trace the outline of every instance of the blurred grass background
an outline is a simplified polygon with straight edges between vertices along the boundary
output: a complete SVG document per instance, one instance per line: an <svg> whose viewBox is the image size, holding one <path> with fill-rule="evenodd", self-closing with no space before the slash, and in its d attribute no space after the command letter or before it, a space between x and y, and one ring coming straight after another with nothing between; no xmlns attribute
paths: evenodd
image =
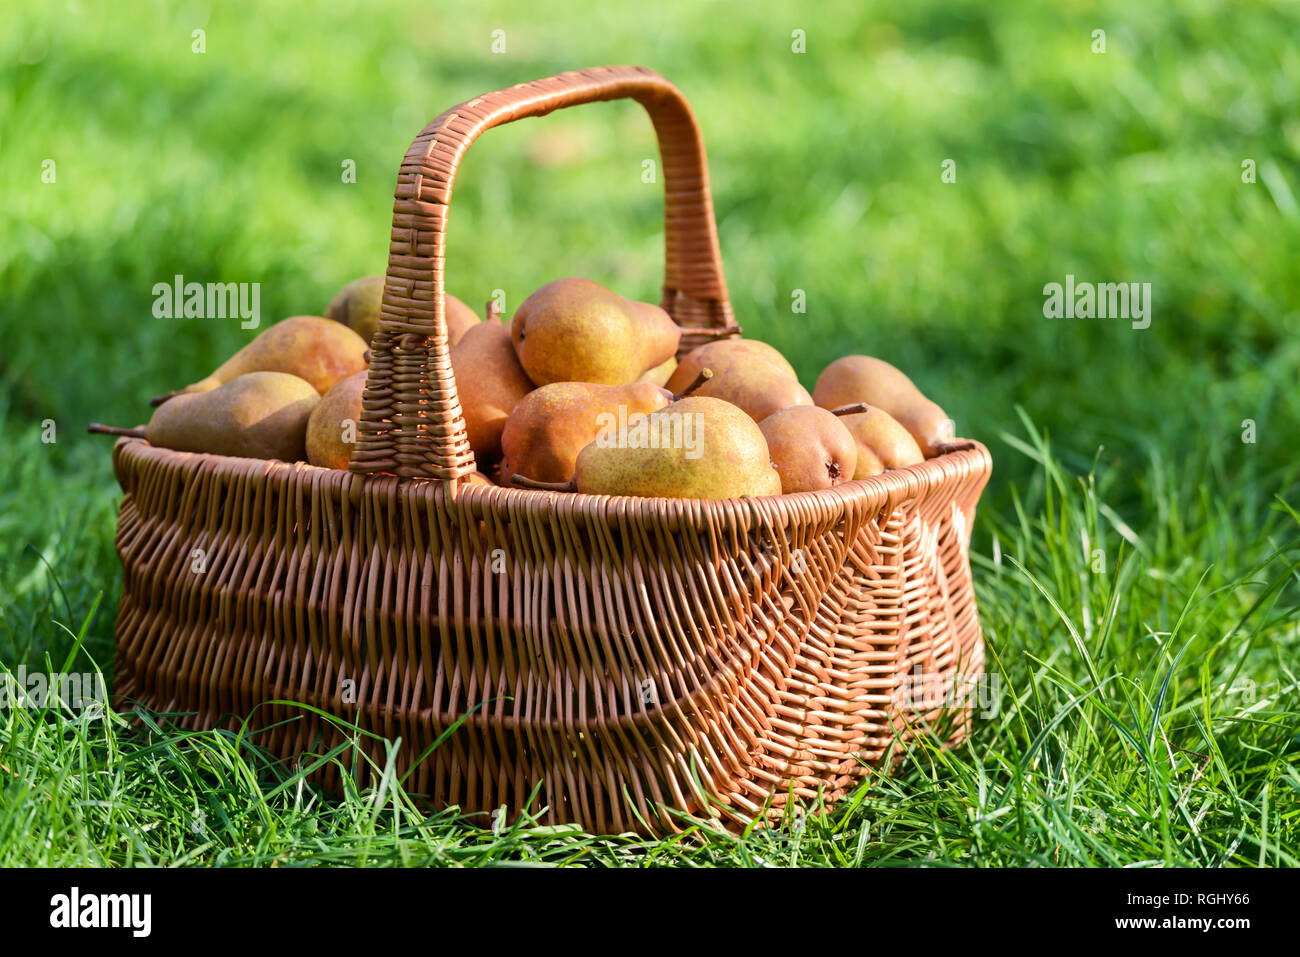
<svg viewBox="0 0 1300 957"><path fill-rule="evenodd" d="M972 435L991 446L996 464L973 551L989 554L992 526L1042 486L1033 459L1012 449L1018 406L1053 439L1053 452L1075 473L1104 460L1108 507L1139 534L1162 535L1159 559L1181 568L1182 515L1163 513L1179 474L1196 472L1185 498L1221 520L1194 541L1211 562L1236 538L1255 540L1274 496L1295 496L1300 405L1300 16L1294 3L1192 1L1178 4L984 2L595 4L212 3L134 3L54 2L7 11L0 39L0 417L8 444L0 469L0 658L11 667L63 649L99 591L107 592L86 647L107 668L121 572L111 549L117 496L107 439L82 434L89 419L130 426L147 419L147 397L201 377L251 336L235 320L154 318L152 287L181 273L189 281L260 282L263 322L320 310L346 280L384 270L397 165L414 134L445 108L485 91L580 66L629 62L653 67L683 88L706 135L724 261L739 322L789 355L809 388L827 360L857 351L899 364ZM586 275L631 296L655 300L662 275L662 185L642 183L642 161L658 154L641 108L625 103L590 106L493 130L474 146L458 177L449 232L449 289L478 308L495 288L506 290L508 313L536 286L563 275ZM1043 287L1070 274L1085 282L1151 282L1155 306L1148 330L1114 319L1044 319ZM806 314L791 312L792 291L806 292ZM356 184L342 182L343 161L356 161ZM193 53L193 30L205 30L206 53ZM47 419L57 425L57 443L40 441ZM57 182L42 183L43 162L54 160ZM793 31L806 35L806 53L792 53ZM956 183L940 178L947 159L956 161ZM1255 422L1255 444L1242 443L1245 419ZM1094 30L1105 30L1106 53L1094 53ZM494 30L504 31L505 53L492 53ZM1243 182L1243 161L1253 161L1256 182Z"/></svg>

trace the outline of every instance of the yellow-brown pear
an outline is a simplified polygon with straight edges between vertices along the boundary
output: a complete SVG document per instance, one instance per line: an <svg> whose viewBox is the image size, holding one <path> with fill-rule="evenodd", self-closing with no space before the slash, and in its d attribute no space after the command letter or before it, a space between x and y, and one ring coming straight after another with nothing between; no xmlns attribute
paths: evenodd
<svg viewBox="0 0 1300 957"><path fill-rule="evenodd" d="M519 363L506 328L497 322L482 322L470 328L451 351L450 357L470 444L480 467L493 462L501 456L501 438L507 418L517 403L532 390L533 385Z"/></svg>
<svg viewBox="0 0 1300 957"><path fill-rule="evenodd" d="M921 449L908 430L882 409L859 403L836 410L839 418L853 436L858 446L859 458L870 467L872 457L863 455L864 449L873 455L885 469L899 468L924 462L925 457ZM864 466L860 463L857 472L863 472ZM855 473L855 478L866 477Z"/></svg>
<svg viewBox="0 0 1300 957"><path fill-rule="evenodd" d="M340 380L366 367L367 343L348 327L319 316L294 316L271 325L207 377L185 388L180 394L197 393L213 390L241 375L256 372L279 372L296 376L306 381L320 394L327 392ZM155 400L155 404L170 399L169 395Z"/></svg>
<svg viewBox="0 0 1300 957"><path fill-rule="evenodd" d="M592 494L711 499L777 495L781 492L781 481L771 462L764 434L748 415L724 400L692 395L635 420L616 432L602 435L578 453L574 481L578 491Z"/></svg>
<svg viewBox="0 0 1300 957"><path fill-rule="evenodd" d="M665 386L671 391L678 392L695 379L703 368L711 368L718 374L734 365L746 365L761 362L774 366L792 379L798 379L795 370L779 351L765 342L752 339L731 338L714 341L697 347L681 358Z"/></svg>
<svg viewBox="0 0 1300 957"><path fill-rule="evenodd" d="M501 473L507 480L516 473L540 482L565 482L573 476L578 454L602 432L616 430L637 416L661 409L671 401L671 396L660 387L642 382L619 386L574 382L559 382L540 387L523 398L507 418L501 441L504 456Z"/></svg>
<svg viewBox="0 0 1300 957"><path fill-rule="evenodd" d="M664 362L646 371L638 378L637 382L647 382L664 388L678 365L675 357L671 357Z"/></svg>
<svg viewBox="0 0 1300 957"><path fill-rule="evenodd" d="M681 332L665 311L649 304L629 301L592 281L578 278L556 280L538 289L521 304L510 325L510 332L519 360L531 380L539 386L562 381L577 381L613 385L627 384L674 355Z"/></svg>
<svg viewBox="0 0 1300 957"><path fill-rule="evenodd" d="M734 355L722 358L717 367L710 366L714 376L698 388L697 395L719 398L738 406L758 422L785 408L814 405L812 398L796 379L780 368L767 362ZM669 382L676 380L676 373Z"/></svg>
<svg viewBox="0 0 1300 957"><path fill-rule="evenodd" d="M352 451L355 444L362 412L362 400L368 373L364 370L343 379L327 392L313 411L307 425L306 446L307 460L313 465L334 469L348 470Z"/></svg>
<svg viewBox="0 0 1300 957"><path fill-rule="evenodd" d="M279 372L253 372L238 376L212 390L177 395L156 410L144 432L152 445L177 450L293 462L304 460L307 423L313 410L320 403L320 395L310 383L296 376Z"/></svg>
<svg viewBox="0 0 1300 957"><path fill-rule="evenodd" d="M832 410L860 402L881 409L901 424L913 437L927 456L938 455L954 436L954 424L941 407L926 397L905 374L885 361L864 355L852 355L835 360L824 369L815 386L813 396L817 405Z"/></svg>
<svg viewBox="0 0 1300 957"><path fill-rule="evenodd" d="M683 330L662 307L651 303L623 298L624 303L635 323L641 351L648 357L639 361L647 362L644 372L662 367L671 362L674 368L676 364L675 356Z"/></svg>
<svg viewBox="0 0 1300 957"><path fill-rule="evenodd" d="M853 479L857 462L857 446L854 437L840 419L831 412L812 405L803 405L781 410L758 423L767 443L771 459L780 477L782 493L788 493L825 489Z"/></svg>
<svg viewBox="0 0 1300 957"><path fill-rule="evenodd" d="M856 463L854 472L852 477L856 480L862 479L881 474L886 470L878 455L868 446L857 442L856 453Z"/></svg>
<svg viewBox="0 0 1300 957"><path fill-rule="evenodd" d="M369 344L379 326L386 276L378 275L359 278L345 285L333 298L325 311L325 316L351 328ZM448 344L453 347L468 329L480 321L479 317L468 305L447 293L445 307Z"/></svg>

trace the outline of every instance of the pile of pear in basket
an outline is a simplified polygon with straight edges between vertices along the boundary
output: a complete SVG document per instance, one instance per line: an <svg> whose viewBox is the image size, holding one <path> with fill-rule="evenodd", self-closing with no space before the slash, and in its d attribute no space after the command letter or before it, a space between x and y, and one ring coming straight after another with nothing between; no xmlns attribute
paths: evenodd
<svg viewBox="0 0 1300 957"><path fill-rule="evenodd" d="M392 743L408 790L484 821L501 807L600 832L669 832L702 815L736 826L782 814L790 798L834 804L923 732L954 741L967 731L970 704L945 692L982 669L983 651L967 556L973 509L992 467L984 446L954 439L950 419L900 371L875 357L845 356L823 370L810 396L777 349L740 336L726 295L700 130L678 90L650 69L617 67L572 72L484 95L447 111L416 137L399 170L387 275L347 285L322 317L298 316L271 325L209 378L161 399L147 428L120 431L113 462L124 494L116 542L126 577L117 627L116 694L194 727L235 726L252 714L258 743L287 760L310 760L347 740L344 721L365 729L359 744L381 766ZM455 173L468 147L487 128L570 105L630 97L646 107L658 135L666 190L666 269L661 306L629 300L588 279L557 279L534 292L507 322L491 308L485 320L444 291L444 239ZM341 760L317 774L336 787ZM348 772L375 779L365 759Z"/></svg>

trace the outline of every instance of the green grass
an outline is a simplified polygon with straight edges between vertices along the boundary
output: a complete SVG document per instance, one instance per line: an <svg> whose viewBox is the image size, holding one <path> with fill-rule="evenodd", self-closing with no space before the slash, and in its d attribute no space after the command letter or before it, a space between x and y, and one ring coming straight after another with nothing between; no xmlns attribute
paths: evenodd
<svg viewBox="0 0 1300 957"><path fill-rule="evenodd" d="M384 3L309 6L117 4L111 12L23 11L0 38L0 342L0 425L0 665L110 671L120 574L112 546L117 493L105 440L82 435L85 421L140 422L146 397L202 375L248 336L234 322L154 319L151 287L170 278L260 282L265 317L317 311L343 281L384 267L396 163L418 127L446 107L485 90L583 65L628 61L656 67L685 90L706 133L723 251L736 312L747 333L780 346L810 384L826 360L860 350L896 361L994 453L995 471L973 531L972 566L1001 707L955 752L926 746L836 814L738 839L706 829L663 843L522 827L497 835L430 811L391 785L326 801L258 752L255 737L178 732L157 715L146 729L65 714L0 710L0 864L544 863L886 865L908 864L1293 865L1300 863L1300 469L1293 440L1300 431L1300 148L1298 16L1288 4L1191 2L1180 9L934 2L895 7L754 5L743 18L719 4L669 4L628 11L594 4L556 16L515 1L456 14ZM662 259L661 187L640 182L654 139L637 106L607 103L492 131L473 147L458 179L449 238L450 289L473 304L504 288L510 308L551 277L586 274L631 295L654 297ZM1070 273L1085 281L1151 281L1155 316L1146 331L1117 320L1045 320L1042 287ZM207 54L190 52L193 28L207 29ZM793 29L807 31L808 53L789 52ZM340 162L355 159L358 183L341 183ZM1107 30L1107 53L1090 52L1092 30ZM488 52L496 28L506 30L507 54ZM791 314L792 290L807 292L808 312ZM57 182L41 183L43 160L56 160ZM939 178L946 158L957 160L957 183ZM1255 160L1257 182L1242 183L1242 160Z"/></svg>

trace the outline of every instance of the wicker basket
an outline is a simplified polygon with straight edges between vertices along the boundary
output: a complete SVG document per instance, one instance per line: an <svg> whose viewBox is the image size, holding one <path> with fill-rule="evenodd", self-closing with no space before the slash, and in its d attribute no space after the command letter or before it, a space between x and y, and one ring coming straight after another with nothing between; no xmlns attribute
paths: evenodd
<svg viewBox="0 0 1300 957"><path fill-rule="evenodd" d="M567 73L478 97L443 114L415 139L398 174L387 281L351 471L172 451L125 438L114 446L115 473L125 493L116 537L125 583L117 626L116 693L197 727L232 726L256 709L261 744L288 759L341 741L336 725L291 700L348 719L392 742L410 790L484 818L500 806L601 832L669 832L681 826L681 812L718 815L731 825L780 812L791 795L835 802L910 736L912 722L956 714L947 734L964 734L969 710L913 705L914 676L945 680L982 669L983 650L967 557L971 519L992 464L983 445L822 492L720 502L590 496L462 484L476 464L467 441L444 335L444 239L455 171L471 142L492 126L582 103L630 97L644 105L657 131L666 183L664 306L684 329L682 351L734 325L719 255L703 145L692 111L674 86L645 68L611 67ZM382 762L385 743L362 740Z"/></svg>

